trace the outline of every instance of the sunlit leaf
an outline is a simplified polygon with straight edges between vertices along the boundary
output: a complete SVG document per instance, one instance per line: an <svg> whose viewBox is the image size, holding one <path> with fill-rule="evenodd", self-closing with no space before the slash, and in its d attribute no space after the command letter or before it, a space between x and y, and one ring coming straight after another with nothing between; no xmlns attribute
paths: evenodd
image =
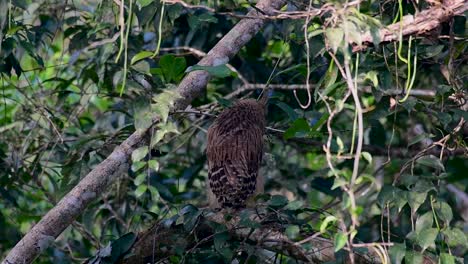
<svg viewBox="0 0 468 264"><path fill-rule="evenodd" d="M134 162L141 161L148 153L148 146L143 146L136 149L132 152L132 161Z"/></svg>
<svg viewBox="0 0 468 264"><path fill-rule="evenodd" d="M405 263L419 264L423 264L423 256L421 253L413 251L407 251L405 255Z"/></svg>
<svg viewBox="0 0 468 264"><path fill-rule="evenodd" d="M154 160L149 160L148 163L148 167L153 170L156 171L160 170L159 169L159 163L158 161L153 159Z"/></svg>
<svg viewBox="0 0 468 264"><path fill-rule="evenodd" d="M144 194L147 190L148 189L147 185L143 184L138 186L134 193L137 198L138 198Z"/></svg>
<svg viewBox="0 0 468 264"><path fill-rule="evenodd" d="M134 184L137 186L138 186L145 182L147 178L147 174L143 173L138 174L137 176L134 180Z"/></svg>
<svg viewBox="0 0 468 264"><path fill-rule="evenodd" d="M362 152L361 154L364 159L370 164L372 164L372 155L368 152Z"/></svg>
<svg viewBox="0 0 468 264"><path fill-rule="evenodd" d="M365 80L370 80L372 83L374 87L378 87L379 84L378 79L378 73L375 71L370 71L366 73Z"/></svg>
<svg viewBox="0 0 468 264"><path fill-rule="evenodd" d="M320 226L320 232L324 234L327 229L328 225L333 223L337 221L337 218L335 216L329 215L331 216L327 216L322 222Z"/></svg>
<svg viewBox="0 0 468 264"><path fill-rule="evenodd" d="M455 264L455 259L453 255L446 253L441 253L439 257L440 264Z"/></svg>
<svg viewBox="0 0 468 264"><path fill-rule="evenodd" d="M334 240L334 251L336 252L343 248L346 244L347 240L347 235L341 232L337 232L335 235Z"/></svg>
<svg viewBox="0 0 468 264"><path fill-rule="evenodd" d="M153 54L153 52L147 51L142 51L138 53L131 59L131 65L132 65L141 60L152 56Z"/></svg>
<svg viewBox="0 0 468 264"><path fill-rule="evenodd" d="M233 72L224 64L216 66L203 66L197 65L191 66L187 68L186 72L190 72L198 70L202 70L206 71L212 76L218 78L223 78L234 75L233 74Z"/></svg>
<svg viewBox="0 0 468 264"><path fill-rule="evenodd" d="M335 54L338 49L338 48L342 46L344 42L344 34L343 29L339 28L328 28L325 32L326 38L328 39L330 46Z"/></svg>

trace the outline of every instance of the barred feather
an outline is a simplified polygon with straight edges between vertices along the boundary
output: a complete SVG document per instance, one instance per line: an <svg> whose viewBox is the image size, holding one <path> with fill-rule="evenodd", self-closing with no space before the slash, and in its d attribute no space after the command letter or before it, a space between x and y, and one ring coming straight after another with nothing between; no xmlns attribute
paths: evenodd
<svg viewBox="0 0 468 264"><path fill-rule="evenodd" d="M209 187L216 198L219 206L223 208L243 208L246 204L246 200L252 196L258 188L257 183L257 177L259 168L263 154L263 135L265 131L266 122L265 117L265 104L252 99L246 99L238 102L230 108L223 111L218 117L208 131L208 141L207 150Z"/></svg>

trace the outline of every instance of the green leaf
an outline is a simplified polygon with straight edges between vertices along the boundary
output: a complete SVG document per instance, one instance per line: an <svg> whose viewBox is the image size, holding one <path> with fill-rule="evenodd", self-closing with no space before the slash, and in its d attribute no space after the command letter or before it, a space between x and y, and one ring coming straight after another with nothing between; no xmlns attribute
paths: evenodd
<svg viewBox="0 0 468 264"><path fill-rule="evenodd" d="M301 208L303 206L304 202L300 200L297 200L293 201L287 204L287 207L286 205L285 209L292 210L297 210Z"/></svg>
<svg viewBox="0 0 468 264"><path fill-rule="evenodd" d="M343 29L339 28L329 28L325 31L325 35L328 40L329 44L335 54L337 50L338 50L338 48L342 46L344 42L344 34Z"/></svg>
<svg viewBox="0 0 468 264"><path fill-rule="evenodd" d="M137 172L144 167L145 167L146 163L147 162L141 161L135 161L137 162L132 162L131 169L133 172Z"/></svg>
<svg viewBox="0 0 468 264"><path fill-rule="evenodd" d="M466 249L468 244L468 241L466 236L464 232L458 228L446 228L448 229L442 231L442 235L443 234L448 245L453 247L456 246L461 246Z"/></svg>
<svg viewBox="0 0 468 264"><path fill-rule="evenodd" d="M364 159L370 164L372 164L372 155L368 152L362 152L361 154Z"/></svg>
<svg viewBox="0 0 468 264"><path fill-rule="evenodd" d="M162 119L163 123L166 123L169 115L170 108L174 106L176 100L181 98L180 94L177 91L173 90L166 89L161 93L153 97L154 102L155 100L155 104L152 104L152 111L153 111L160 115L161 119Z"/></svg>
<svg viewBox="0 0 468 264"><path fill-rule="evenodd" d="M212 15L208 13L204 13L200 15L190 15L188 18L188 23L191 29L194 30L195 30L209 23L217 23L218 21L218 19Z"/></svg>
<svg viewBox="0 0 468 264"><path fill-rule="evenodd" d="M343 233L341 232L339 232L335 234L334 241L334 251L336 252L343 248L346 244L347 240L347 236Z"/></svg>
<svg viewBox="0 0 468 264"><path fill-rule="evenodd" d="M154 186L150 185L147 185L148 187L149 192L150 190L151 198L154 202L155 201L159 200L160 196L158 189Z"/></svg>
<svg viewBox="0 0 468 264"><path fill-rule="evenodd" d="M137 236L133 233L127 233L111 243L111 249L112 247L111 254L111 263L116 263L119 258L123 256L126 252L128 252L136 240Z"/></svg>
<svg viewBox="0 0 468 264"><path fill-rule="evenodd" d="M220 253L227 262L231 261L233 257L233 253L229 246L227 242L230 237L228 232L221 232L223 233L219 233L215 234L214 239L214 244L216 251Z"/></svg>
<svg viewBox="0 0 468 264"><path fill-rule="evenodd" d="M221 106L227 108L225 107L229 107L233 105L233 102L222 97L216 96L215 96L217 101Z"/></svg>
<svg viewBox="0 0 468 264"><path fill-rule="evenodd" d="M362 33L360 29L358 27L359 24L362 24L362 22L356 19L355 18L353 22L349 21L356 17L349 16L351 17L348 17L349 20L343 22L342 27L345 32L347 32L348 37L350 42L360 45L362 44L362 39L361 35Z"/></svg>
<svg viewBox="0 0 468 264"><path fill-rule="evenodd" d="M227 241L230 237L228 232L226 231L218 233L217 232L214 236L214 245L216 250L218 251L225 247L225 245Z"/></svg>
<svg viewBox="0 0 468 264"><path fill-rule="evenodd" d="M438 263L443 264L455 264L455 260L454 256L451 255L447 253L441 253L440 256L439 260L440 262Z"/></svg>
<svg viewBox="0 0 468 264"><path fill-rule="evenodd" d="M329 189L333 190L346 185L348 182L343 178L339 177L335 177L334 180L334 182L331 188Z"/></svg>
<svg viewBox="0 0 468 264"><path fill-rule="evenodd" d="M288 105L283 102L276 102L275 104L285 112L288 116L290 121L293 121L297 119L298 117L298 115L295 110Z"/></svg>
<svg viewBox="0 0 468 264"><path fill-rule="evenodd" d="M259 228L262 226L256 221L252 220L253 216L254 216L254 212L250 210L242 210L240 214L240 219L239 223L241 226L250 228L255 229Z"/></svg>
<svg viewBox="0 0 468 264"><path fill-rule="evenodd" d="M433 222L433 216L431 211L429 211L417 218L416 223L416 227L415 229L416 233L420 233L421 231L425 229L432 228Z"/></svg>
<svg viewBox="0 0 468 264"><path fill-rule="evenodd" d="M336 83L338 76L338 67L336 67L334 61L332 61L329 66L323 78L320 82L324 81L323 82L324 91L322 92L323 96L327 96L330 95L333 90L342 85L342 83L340 82Z"/></svg>
<svg viewBox="0 0 468 264"><path fill-rule="evenodd" d="M337 218L335 216L331 215L330 215L326 217L322 222L320 226L320 231L321 233L325 233L325 232L327 228L330 223L333 223L337 221Z"/></svg>
<svg viewBox="0 0 468 264"><path fill-rule="evenodd" d="M156 104L152 105L152 110L161 117L161 118L164 123L167 122L168 117L169 115L170 109L169 105L160 103L162 104Z"/></svg>
<svg viewBox="0 0 468 264"><path fill-rule="evenodd" d="M439 219L440 219L445 222L446 225L448 226L450 222L453 218L453 213L451 208L449 204L445 202L441 201L436 201L438 202L434 203L434 208Z"/></svg>
<svg viewBox="0 0 468 264"><path fill-rule="evenodd" d="M405 244L395 243L394 244L394 245L390 247L389 252L389 254L391 261L390 263L395 264L401 264L402 261L405 256L406 251L406 247Z"/></svg>
<svg viewBox="0 0 468 264"><path fill-rule="evenodd" d="M312 134L316 132L327 120L329 116L329 113L326 113L322 114L319 120L314 124L313 125L310 129L310 130Z"/></svg>
<svg viewBox="0 0 468 264"><path fill-rule="evenodd" d="M416 212L419 207L423 204L427 196L427 194L426 192L422 192L410 191L411 192L407 192L407 197L408 203L411 208L413 212Z"/></svg>
<svg viewBox="0 0 468 264"><path fill-rule="evenodd" d="M379 84L378 79L378 73L375 71L370 71L366 73L365 80L370 80L372 83L374 87L378 87Z"/></svg>
<svg viewBox="0 0 468 264"><path fill-rule="evenodd" d="M137 186L142 185L140 184L144 183L147 178L147 174L145 173L140 173L142 174L138 174L137 176L134 180L134 184Z"/></svg>
<svg viewBox="0 0 468 264"><path fill-rule="evenodd" d="M136 190L135 191L135 196L138 198L144 194L147 190L148 189L146 184L138 186Z"/></svg>
<svg viewBox="0 0 468 264"><path fill-rule="evenodd" d="M392 186L386 185L384 185L377 197L377 200L381 208L383 208L385 207L387 203L391 203L393 202L395 198L396 188Z"/></svg>
<svg viewBox="0 0 468 264"><path fill-rule="evenodd" d="M295 225L289 225L286 229L285 231L288 238L292 240L296 239L298 237L300 230L299 226Z"/></svg>
<svg viewBox="0 0 468 264"><path fill-rule="evenodd" d="M137 98L137 99L133 106L134 106L134 125L137 130L144 130L148 128L152 125L153 121L157 115L153 112L151 110L151 106L149 100L148 101L144 100L140 100L140 98Z"/></svg>
<svg viewBox="0 0 468 264"><path fill-rule="evenodd" d="M140 9L152 3L155 0L137 0L137 3Z"/></svg>
<svg viewBox="0 0 468 264"><path fill-rule="evenodd" d="M339 136L337 136L336 141L336 142L338 146L338 153L342 153L344 150L344 144L342 140Z"/></svg>
<svg viewBox="0 0 468 264"><path fill-rule="evenodd" d="M191 204L188 204L184 206L179 212L180 215L190 214L196 212L200 211L199 210L198 208Z"/></svg>
<svg viewBox="0 0 468 264"><path fill-rule="evenodd" d="M438 45L436 46L427 46L424 51L423 56L423 57L427 59L428 58L434 57L440 54L444 48L444 45Z"/></svg>
<svg viewBox="0 0 468 264"><path fill-rule="evenodd" d="M417 244L418 244L422 247L422 251L424 251L429 247L435 247L435 240L438 234L438 230L435 228L427 228L429 229L424 229L417 233Z"/></svg>
<svg viewBox="0 0 468 264"><path fill-rule="evenodd" d="M427 166L432 168L442 170L440 171L445 171L445 168L440 159L432 155L428 155L424 156L420 157L422 158L417 159L416 163L422 165Z"/></svg>
<svg viewBox="0 0 468 264"><path fill-rule="evenodd" d="M149 160L148 163L148 167L153 170L156 171L160 170L159 169L159 162L156 160Z"/></svg>
<svg viewBox="0 0 468 264"><path fill-rule="evenodd" d="M151 75L150 66L149 62L145 61L140 61L131 66L131 69L136 71L142 74L141 75L141 76L146 75Z"/></svg>
<svg viewBox="0 0 468 264"><path fill-rule="evenodd" d="M395 204L398 208L398 212L402 212L401 211L406 204L409 203L408 200L407 195L408 197L408 191L398 190L395 199Z"/></svg>
<svg viewBox="0 0 468 264"><path fill-rule="evenodd" d="M192 212L184 215L184 223L183 223L185 232L189 232L192 231L195 227L201 214L202 214L202 211L195 211L197 212Z"/></svg>
<svg viewBox="0 0 468 264"><path fill-rule="evenodd" d="M151 140L151 147L153 147L163 139L165 135L171 133L180 134L180 133L174 123L170 122L166 123L162 123L158 124L157 128L158 128L156 132Z"/></svg>
<svg viewBox="0 0 468 264"><path fill-rule="evenodd" d="M147 58L152 56L153 54L153 52L147 51L142 51L133 56L133 58L131 60L131 65L132 65L139 61Z"/></svg>
<svg viewBox="0 0 468 264"><path fill-rule="evenodd" d="M419 135L414 138L409 142L408 146L411 146L425 139L433 137L433 136L430 135L426 133L423 133Z"/></svg>
<svg viewBox="0 0 468 264"><path fill-rule="evenodd" d="M281 195L273 195L270 200L269 203L270 206L275 207L281 207L285 206L288 202L288 199L285 197Z"/></svg>
<svg viewBox="0 0 468 264"><path fill-rule="evenodd" d="M176 56L169 54L165 54L167 55L162 56L159 62L159 64L161 68L166 82L170 83L170 82L174 81L178 82L181 78L183 75L184 71L186 67L186 61L184 57L174 57Z"/></svg>
<svg viewBox="0 0 468 264"><path fill-rule="evenodd" d="M218 78L224 78L229 76L233 76L233 72L224 64L216 66L205 66L195 65L187 68L186 72L190 72L198 70L202 70L206 71L212 76Z"/></svg>
<svg viewBox="0 0 468 264"><path fill-rule="evenodd" d="M148 146L142 146L142 147L135 149L132 153L132 162L136 162L140 161L147 155L149 150Z"/></svg>
<svg viewBox="0 0 468 264"><path fill-rule="evenodd" d="M423 264L423 256L421 253L412 251L407 251L405 255L405 263L418 264Z"/></svg>
<svg viewBox="0 0 468 264"><path fill-rule="evenodd" d="M291 126L287 129L283 135L283 138L286 140L297 136L306 135L310 130L310 128L307 122L304 118L299 118L294 121ZM296 135L300 133L302 134L298 135Z"/></svg>

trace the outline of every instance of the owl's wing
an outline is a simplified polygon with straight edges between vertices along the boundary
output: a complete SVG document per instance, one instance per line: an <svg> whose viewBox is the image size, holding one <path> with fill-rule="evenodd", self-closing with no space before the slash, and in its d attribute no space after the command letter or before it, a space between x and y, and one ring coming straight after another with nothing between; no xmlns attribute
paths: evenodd
<svg viewBox="0 0 468 264"><path fill-rule="evenodd" d="M262 156L262 135L261 131L251 130L239 130L233 131L229 135L219 137L209 142L207 150L209 165L208 175L211 189L217 198L219 203L223 207L244 207L246 199L254 193L255 189L257 175Z"/></svg>

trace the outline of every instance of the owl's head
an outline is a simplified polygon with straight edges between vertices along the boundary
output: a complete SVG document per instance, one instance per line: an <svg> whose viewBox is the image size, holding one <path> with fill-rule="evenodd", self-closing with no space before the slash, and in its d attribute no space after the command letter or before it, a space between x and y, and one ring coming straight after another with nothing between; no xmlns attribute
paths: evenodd
<svg viewBox="0 0 468 264"><path fill-rule="evenodd" d="M266 106L262 101L258 101L254 99L244 99L237 102L233 105L233 108L236 108L242 111L245 111L253 114L264 120L266 116L267 112L266 110L267 110Z"/></svg>

